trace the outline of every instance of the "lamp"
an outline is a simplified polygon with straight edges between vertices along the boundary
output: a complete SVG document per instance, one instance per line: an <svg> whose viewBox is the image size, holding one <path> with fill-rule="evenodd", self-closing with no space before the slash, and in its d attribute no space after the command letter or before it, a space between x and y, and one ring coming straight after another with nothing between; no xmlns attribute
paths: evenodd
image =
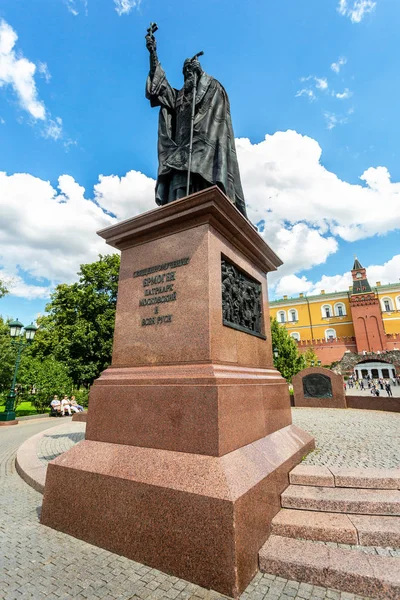
<svg viewBox="0 0 400 600"><path fill-rule="evenodd" d="M31 343L34 338L38 328L32 323L25 327L25 339L21 332L24 326L18 319L9 323L10 331L11 343L17 347L17 355L15 365L13 378L8 396L6 400L5 411L0 414L0 422L5 425L12 425L17 424L15 409L15 404L16 394L15 390L18 370L23 350Z"/></svg>
<svg viewBox="0 0 400 600"><path fill-rule="evenodd" d="M279 354L279 352L278 348L275 347L273 350L273 352L274 358L278 358Z"/></svg>
<svg viewBox="0 0 400 600"><path fill-rule="evenodd" d="M38 328L32 323L31 324L25 327L25 332L26 340L29 342L33 340L35 336L36 332Z"/></svg>
<svg viewBox="0 0 400 600"><path fill-rule="evenodd" d="M18 319L9 323L10 333L11 338L14 339L20 336L21 331L23 327L23 325Z"/></svg>

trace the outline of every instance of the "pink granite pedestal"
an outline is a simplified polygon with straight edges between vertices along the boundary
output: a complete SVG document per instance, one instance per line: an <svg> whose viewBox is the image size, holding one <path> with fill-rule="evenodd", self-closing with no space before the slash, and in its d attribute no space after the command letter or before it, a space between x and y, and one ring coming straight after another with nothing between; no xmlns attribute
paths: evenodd
<svg viewBox="0 0 400 600"><path fill-rule="evenodd" d="M289 484L288 473L314 445L313 438L292 424L288 384L273 367L265 274L281 265L279 259L219 189L214 187L121 223L99 233L108 243L122 250L112 364L92 386L85 441L49 463L41 519L44 524L156 568L237 598L256 572L258 551L269 535L271 521L280 508L280 495ZM223 324L221 266L222 257L261 285L263 309L261 331L257 336Z"/></svg>

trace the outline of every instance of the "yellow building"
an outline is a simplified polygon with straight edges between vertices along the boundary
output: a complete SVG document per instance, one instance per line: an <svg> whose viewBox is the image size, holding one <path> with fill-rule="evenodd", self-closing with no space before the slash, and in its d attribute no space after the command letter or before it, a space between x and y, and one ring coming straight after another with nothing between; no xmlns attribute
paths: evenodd
<svg viewBox="0 0 400 600"><path fill-rule="evenodd" d="M302 294L296 297L286 297L270 302L270 313L289 333L293 338L300 342L300 346L320 345L325 342L337 345L347 344L349 350L358 352L388 350L400 345L396 337L400 334L400 283L383 285L378 281L373 288L369 284L365 270L356 258L352 271L353 285L347 290L327 294L323 289L319 294L309 296ZM368 340L367 331L375 318L374 325L378 333L370 334L380 339L380 345L375 341ZM341 354L339 349L335 358Z"/></svg>

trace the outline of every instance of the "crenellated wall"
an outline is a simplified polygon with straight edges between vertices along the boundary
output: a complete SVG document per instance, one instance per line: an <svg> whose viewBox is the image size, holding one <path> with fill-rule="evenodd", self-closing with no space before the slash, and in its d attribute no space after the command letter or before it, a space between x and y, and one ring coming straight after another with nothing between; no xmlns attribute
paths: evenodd
<svg viewBox="0 0 400 600"><path fill-rule="evenodd" d="M305 353L308 349L312 347L323 365L329 365L333 362L341 360L345 352L355 353L357 351L355 338L350 336L339 338L328 340L323 339L305 340L298 342L298 347L299 351Z"/></svg>

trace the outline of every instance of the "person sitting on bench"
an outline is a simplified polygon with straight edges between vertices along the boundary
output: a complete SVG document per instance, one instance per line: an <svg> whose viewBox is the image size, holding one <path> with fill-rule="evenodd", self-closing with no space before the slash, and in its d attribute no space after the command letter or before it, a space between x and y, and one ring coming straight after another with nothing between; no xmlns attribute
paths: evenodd
<svg viewBox="0 0 400 600"><path fill-rule="evenodd" d="M61 403L57 395L54 395L53 399L50 404L52 408L53 411L57 413L61 413Z"/></svg>
<svg viewBox="0 0 400 600"><path fill-rule="evenodd" d="M67 397L69 396L65 395L64 396L61 402L61 410L62 416L65 416L65 410L67 410L70 417L72 415L69 398Z"/></svg>
<svg viewBox="0 0 400 600"><path fill-rule="evenodd" d="M71 396L70 402L70 406L73 411L76 412L80 412L84 411L84 410L83 406L79 405L76 400L75 396Z"/></svg>

